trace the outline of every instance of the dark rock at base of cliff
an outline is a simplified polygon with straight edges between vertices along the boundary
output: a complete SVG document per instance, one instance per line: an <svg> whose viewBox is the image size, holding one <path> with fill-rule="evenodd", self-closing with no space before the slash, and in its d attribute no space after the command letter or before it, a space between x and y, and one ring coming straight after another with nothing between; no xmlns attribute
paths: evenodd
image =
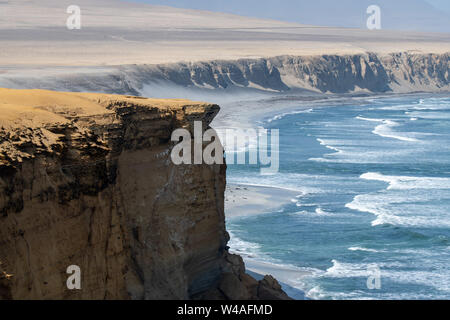
<svg viewBox="0 0 450 320"><path fill-rule="evenodd" d="M245 264L240 256L227 253L225 261L224 270L216 286L201 294L192 297L192 299L199 300L292 300L283 290L281 286L276 279L269 275L264 276L262 280L257 280L245 272Z"/></svg>

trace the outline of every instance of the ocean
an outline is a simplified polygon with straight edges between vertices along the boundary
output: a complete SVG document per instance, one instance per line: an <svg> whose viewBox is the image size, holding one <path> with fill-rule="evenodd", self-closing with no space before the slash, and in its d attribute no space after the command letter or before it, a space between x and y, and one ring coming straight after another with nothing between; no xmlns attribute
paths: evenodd
<svg viewBox="0 0 450 320"><path fill-rule="evenodd" d="M271 176L261 176L257 166L239 165L228 166L227 183L259 185L294 190L299 194L274 212L268 211L260 214L227 219L227 227L231 235L230 248L246 258L304 271L306 275L291 278L289 284L304 291L310 299L450 299L450 98L424 98L399 96L387 98L370 99L360 103L294 109L290 112L269 114L256 125L271 129L280 129L279 155L280 159L280 172ZM379 281L376 288L367 284L375 278Z"/></svg>

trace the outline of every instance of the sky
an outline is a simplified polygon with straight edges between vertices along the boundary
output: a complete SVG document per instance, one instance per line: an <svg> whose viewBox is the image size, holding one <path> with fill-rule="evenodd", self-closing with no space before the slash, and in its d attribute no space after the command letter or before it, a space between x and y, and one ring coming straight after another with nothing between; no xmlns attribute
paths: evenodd
<svg viewBox="0 0 450 320"><path fill-rule="evenodd" d="M448 0L427 0L427 2L428 2L438 9L444 11L450 12L450 1Z"/></svg>
<svg viewBox="0 0 450 320"><path fill-rule="evenodd" d="M382 28L386 29L443 32L450 32L450 0L326 0L127 0L138 2L172 6L182 8L197 9L230 13L259 18L265 18L306 24L358 28L366 28L367 17L366 10L369 5L375 4L380 6L381 12Z"/></svg>

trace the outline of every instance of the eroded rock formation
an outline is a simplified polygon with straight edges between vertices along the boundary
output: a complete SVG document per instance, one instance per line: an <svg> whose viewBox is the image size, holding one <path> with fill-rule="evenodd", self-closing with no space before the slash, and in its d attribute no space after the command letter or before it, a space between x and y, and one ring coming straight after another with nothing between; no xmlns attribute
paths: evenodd
<svg viewBox="0 0 450 320"><path fill-rule="evenodd" d="M204 121L205 130L219 110L218 105L179 100L158 100L124 96L56 92L36 90L18 90L0 89L0 298L7 299L274 299L287 298L276 281L269 276L258 282L247 274L241 257L228 254L224 215L225 165L173 165L170 159L171 133L176 128L192 129L194 120ZM71 265L80 266L82 273L81 290L68 290L66 268Z"/></svg>
<svg viewBox="0 0 450 320"><path fill-rule="evenodd" d="M260 90L272 93L282 93L308 90L312 92L326 94L338 94L359 92L372 93L450 92L450 54L432 54L404 52L387 54L369 53L350 55L282 56L266 58L212 61L153 65L126 65L106 68L99 71L73 73L72 69L67 73L62 72L48 75L44 72L35 77L29 74L21 75L0 74L0 85L13 88L35 88L77 91L91 91L140 95L148 84L147 92L154 93L159 89L151 89L156 84L156 88L176 86L184 88L232 90Z"/></svg>

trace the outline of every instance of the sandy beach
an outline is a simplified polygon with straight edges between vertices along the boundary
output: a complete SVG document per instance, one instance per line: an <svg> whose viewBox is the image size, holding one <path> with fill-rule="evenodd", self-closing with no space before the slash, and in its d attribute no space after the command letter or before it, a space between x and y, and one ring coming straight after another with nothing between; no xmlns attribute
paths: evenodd
<svg viewBox="0 0 450 320"><path fill-rule="evenodd" d="M300 193L297 191L263 186L259 186L239 184L232 184L227 186L225 197L225 211L227 220L253 215L269 213L280 210L283 205L288 203ZM262 278L263 275L270 274L279 280L283 288L292 298L300 300L305 299L305 293L297 288L303 277L307 276L311 273L295 266L281 265L261 260L231 247L230 251L242 256L245 262L246 268L255 278Z"/></svg>
<svg viewBox="0 0 450 320"><path fill-rule="evenodd" d="M227 218L233 218L265 213L270 213L279 210L284 204L288 203L300 193L292 190L260 186L246 185L234 185L232 184L227 186L225 197L225 209Z"/></svg>

